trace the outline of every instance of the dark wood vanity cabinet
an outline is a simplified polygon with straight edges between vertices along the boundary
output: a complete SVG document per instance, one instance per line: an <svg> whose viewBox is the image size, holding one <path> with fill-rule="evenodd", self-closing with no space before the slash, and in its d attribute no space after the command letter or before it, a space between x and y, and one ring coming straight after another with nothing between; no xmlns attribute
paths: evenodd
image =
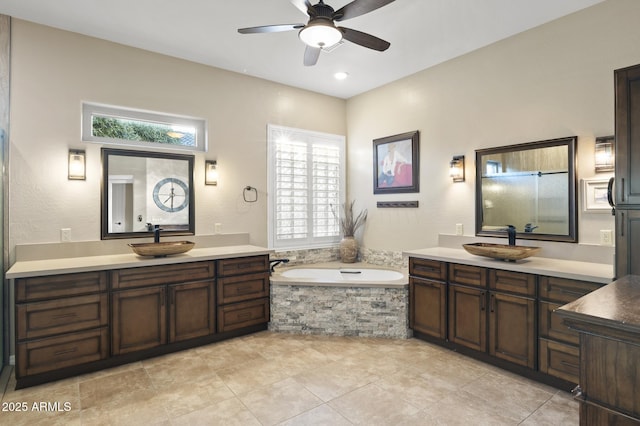
<svg viewBox="0 0 640 426"><path fill-rule="evenodd" d="M447 339L447 286L446 282L447 272L447 263L424 259L411 258L409 262L409 282L410 304L409 308L410 316L409 326L414 330L441 339Z"/></svg>
<svg viewBox="0 0 640 426"><path fill-rule="evenodd" d="M539 371L560 378L572 383L577 384L579 380L579 367L580 359L579 336L578 332L567 327L563 322L561 317L555 312L559 307L575 300L582 296L591 292L602 286L602 284L554 277L543 276L539 278L539 327L538 331L539 339Z"/></svg>
<svg viewBox="0 0 640 426"><path fill-rule="evenodd" d="M579 386L576 390L575 398L580 404L580 425L587 426L614 425L640 425L640 369L638 363L640 359L640 311L638 303L640 299L640 276L628 275L559 308L556 313L562 318L563 323L579 334L580 349Z"/></svg>
<svg viewBox="0 0 640 426"><path fill-rule="evenodd" d="M214 288L215 266L214 262L195 262L183 264L155 266L117 270L112 272L111 284L112 288L111 300L112 306L112 355L118 355L152 348L162 345L187 339L205 336L215 332L215 315Z"/></svg>
<svg viewBox="0 0 640 426"><path fill-rule="evenodd" d="M127 268L113 270L15 279L16 369L17 388L28 386L204 344L266 329L269 319L269 265L268 254L245 257Z"/></svg>
<svg viewBox="0 0 640 426"><path fill-rule="evenodd" d="M102 272L79 273L17 279L15 283L16 347L16 379L99 360L109 357L108 322L107 272Z"/></svg>
<svg viewBox="0 0 640 426"><path fill-rule="evenodd" d="M218 332L226 332L261 324L267 324L270 318L270 309L269 260L267 255L233 259L218 260L217 294Z"/></svg>
<svg viewBox="0 0 640 426"><path fill-rule="evenodd" d="M528 376L568 390L572 384L578 383L580 352L578 334L564 325L554 310L602 286L598 283L554 277L426 259L409 257L410 307L410 326L416 337L423 338L460 351L467 350L472 355Z"/></svg>
<svg viewBox="0 0 640 426"><path fill-rule="evenodd" d="M451 342L479 351L488 353L494 357L530 368L534 368L536 364L535 339L535 276L521 273L490 269L467 265L449 264L449 338Z"/></svg>

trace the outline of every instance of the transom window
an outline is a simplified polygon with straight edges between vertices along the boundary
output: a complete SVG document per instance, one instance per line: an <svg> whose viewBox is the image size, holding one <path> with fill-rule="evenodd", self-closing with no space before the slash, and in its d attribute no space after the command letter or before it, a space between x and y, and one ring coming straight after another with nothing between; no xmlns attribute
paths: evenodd
<svg viewBox="0 0 640 426"><path fill-rule="evenodd" d="M82 130L82 137L84 141L98 142L109 144L167 148L195 151L206 151L206 120L196 118L148 111L137 110L121 107L89 103L83 103Z"/></svg>
<svg viewBox="0 0 640 426"><path fill-rule="evenodd" d="M268 130L269 234L270 248L295 248L325 246L337 243L340 239L340 229L338 221L333 212L340 213L340 205L344 202L345 174L345 164L344 160L345 144L344 136L327 134L272 125L268 125Z"/></svg>

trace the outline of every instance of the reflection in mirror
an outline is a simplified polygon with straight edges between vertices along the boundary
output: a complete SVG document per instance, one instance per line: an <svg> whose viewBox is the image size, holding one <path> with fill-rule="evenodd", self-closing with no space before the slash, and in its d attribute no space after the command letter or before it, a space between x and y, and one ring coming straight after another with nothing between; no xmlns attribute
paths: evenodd
<svg viewBox="0 0 640 426"><path fill-rule="evenodd" d="M153 236L153 225L160 225L163 235L193 235L195 230L195 209L193 183L193 171L194 157L187 155L137 151L102 148L103 175L101 200L102 204L102 239L141 237Z"/></svg>
<svg viewBox="0 0 640 426"><path fill-rule="evenodd" d="M556 241L577 242L576 174L575 169L576 137L571 137L481 150L476 151L476 235L506 237L506 225L515 225L518 238Z"/></svg>

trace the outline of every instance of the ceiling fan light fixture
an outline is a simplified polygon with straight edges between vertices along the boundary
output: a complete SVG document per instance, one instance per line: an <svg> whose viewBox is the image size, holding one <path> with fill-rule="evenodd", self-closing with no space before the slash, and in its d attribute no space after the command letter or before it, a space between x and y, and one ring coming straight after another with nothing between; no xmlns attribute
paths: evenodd
<svg viewBox="0 0 640 426"><path fill-rule="evenodd" d="M316 48L327 48L333 46L342 40L342 32L333 25L331 21L325 20L320 20L322 21L311 22L304 27L299 33L299 38L307 45Z"/></svg>

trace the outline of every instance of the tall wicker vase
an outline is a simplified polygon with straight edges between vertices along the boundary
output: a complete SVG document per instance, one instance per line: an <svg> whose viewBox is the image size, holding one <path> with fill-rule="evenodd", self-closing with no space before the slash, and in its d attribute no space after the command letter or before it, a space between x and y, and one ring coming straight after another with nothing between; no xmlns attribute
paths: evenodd
<svg viewBox="0 0 640 426"><path fill-rule="evenodd" d="M344 237L340 242L339 251L340 249L340 256L341 262L346 263L353 263L356 261L358 252L358 243L356 239L352 236L348 237Z"/></svg>

